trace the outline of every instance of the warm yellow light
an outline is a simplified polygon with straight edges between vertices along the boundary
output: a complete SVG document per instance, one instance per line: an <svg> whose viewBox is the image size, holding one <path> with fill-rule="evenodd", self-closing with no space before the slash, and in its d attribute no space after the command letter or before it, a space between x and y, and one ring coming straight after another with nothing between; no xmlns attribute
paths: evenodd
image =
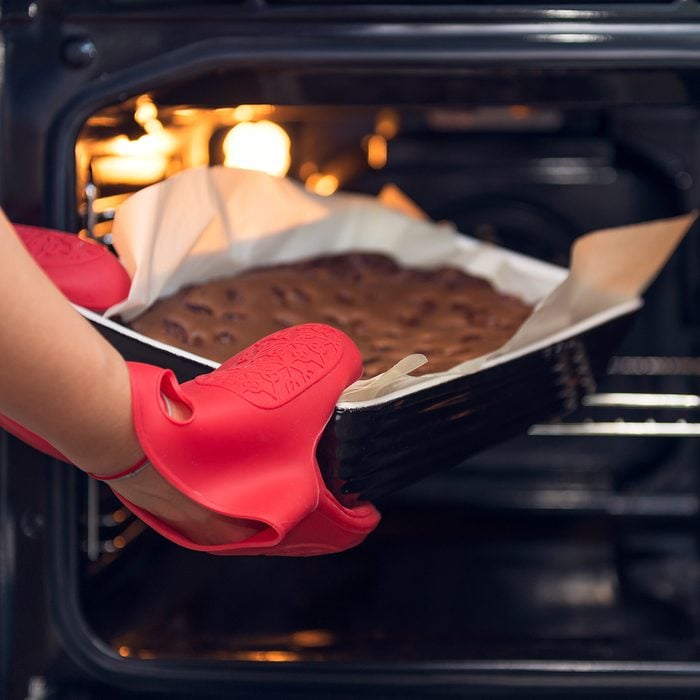
<svg viewBox="0 0 700 700"><path fill-rule="evenodd" d="M120 135L104 142L104 148L103 153L108 153L122 155L128 155L129 149L132 148L130 139L125 135Z"/></svg>
<svg viewBox="0 0 700 700"><path fill-rule="evenodd" d="M118 649L118 654L122 657L129 657L131 654L131 648L125 645L121 645Z"/></svg>
<svg viewBox="0 0 700 700"><path fill-rule="evenodd" d="M252 650L250 651L241 651L232 653L233 658L240 660L264 662L289 662L299 660L300 656L297 652L282 650Z"/></svg>
<svg viewBox="0 0 700 700"><path fill-rule="evenodd" d="M379 111L375 119L375 133L382 135L385 139L389 140L395 137L398 132L399 126L399 117L396 111L389 109L384 109Z"/></svg>
<svg viewBox="0 0 700 700"><path fill-rule="evenodd" d="M152 134L146 134L134 140L130 140L126 135L117 136L108 143L106 150L112 154L126 156L139 156L162 155L170 154L177 148L177 142L174 136L165 131Z"/></svg>
<svg viewBox="0 0 700 700"><path fill-rule="evenodd" d="M112 128L118 126L120 122L119 118L115 116L105 115L96 115L91 117L90 117L86 123L87 126L105 127Z"/></svg>
<svg viewBox="0 0 700 700"><path fill-rule="evenodd" d="M106 235L111 233L112 229L112 221L102 221L93 224L90 231L86 229L81 229L78 233L78 237L84 240L98 239L103 239Z"/></svg>
<svg viewBox="0 0 700 700"><path fill-rule="evenodd" d="M260 171L276 176L283 176L288 172L291 161L291 141L286 131L279 125L270 121L264 120L257 122L241 122L231 129L224 140L223 145L226 166Z"/></svg>
<svg viewBox="0 0 700 700"><path fill-rule="evenodd" d="M236 108L230 107L225 107L221 108L216 108L212 113L216 120L221 124L232 124L238 121L235 116ZM201 109L200 112L204 112Z"/></svg>
<svg viewBox="0 0 700 700"><path fill-rule="evenodd" d="M332 633L326 630L313 630L302 630L295 632L291 635L292 643L297 646L309 648L320 647L326 647L331 646L334 642L335 637Z"/></svg>
<svg viewBox="0 0 700 700"><path fill-rule="evenodd" d="M129 195L125 193L119 194L95 199L92 205L92 208L95 213L101 214L107 212L114 211L127 199Z"/></svg>
<svg viewBox="0 0 700 700"><path fill-rule="evenodd" d="M309 190L321 196L330 196L338 189L339 183L338 179L335 175L319 173L315 173L308 177L305 183L305 187Z"/></svg>
<svg viewBox="0 0 700 700"><path fill-rule="evenodd" d="M233 115L234 119L243 122L247 121L251 121L254 117L254 110L252 106L248 105L241 105L233 110Z"/></svg>
<svg viewBox="0 0 700 700"><path fill-rule="evenodd" d="M99 185L117 183L135 185L144 185L153 183L165 177L167 166L167 157L154 154L145 156L129 155L123 156L119 155L105 156L94 158L91 162L92 173L95 183Z"/></svg>
<svg viewBox="0 0 700 700"><path fill-rule="evenodd" d="M367 141L367 149L368 165L374 169L381 169L387 164L387 142L385 137L379 134L372 134Z"/></svg>
<svg viewBox="0 0 700 700"><path fill-rule="evenodd" d="M316 163L312 161L305 161L299 168L298 172L300 179L305 181L307 178L318 171L318 167Z"/></svg>
<svg viewBox="0 0 700 700"><path fill-rule="evenodd" d="M147 134L152 135L160 133L164 131L164 127L162 123L157 119L151 119L144 124L143 127Z"/></svg>
<svg viewBox="0 0 700 700"><path fill-rule="evenodd" d="M290 651L274 650L265 652L261 652L262 660L276 662L285 662L298 660L299 654Z"/></svg>
<svg viewBox="0 0 700 700"><path fill-rule="evenodd" d="M178 108L173 111L173 113L175 116L188 118L197 116L199 114L199 110L189 107L185 107L181 108Z"/></svg>
<svg viewBox="0 0 700 700"><path fill-rule="evenodd" d="M244 104L236 107L233 111L233 116L237 121L242 122L251 121L261 119L271 114L275 111L275 107L273 105L265 104L252 105Z"/></svg>
<svg viewBox="0 0 700 700"><path fill-rule="evenodd" d="M150 121L156 119L158 115L158 110L156 106L148 95L142 95L137 99L134 117L135 121L140 125L144 125Z"/></svg>

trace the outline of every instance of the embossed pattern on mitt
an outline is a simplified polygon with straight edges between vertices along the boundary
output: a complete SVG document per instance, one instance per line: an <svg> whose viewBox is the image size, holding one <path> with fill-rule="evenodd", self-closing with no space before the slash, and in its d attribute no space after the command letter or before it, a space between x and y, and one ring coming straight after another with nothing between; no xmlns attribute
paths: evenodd
<svg viewBox="0 0 700 700"><path fill-rule="evenodd" d="M342 350L339 332L332 328L318 324L305 324L280 331L258 342L230 359L214 372L197 378L196 383L215 386L232 391L259 408L271 409L281 406L293 399L335 367L341 358Z"/></svg>
<svg viewBox="0 0 700 700"><path fill-rule="evenodd" d="M85 241L74 235L52 231L49 233L45 230L23 225L17 227L21 240L34 258L41 265L49 265L54 266L64 264L73 264L94 259L105 253L99 246Z"/></svg>

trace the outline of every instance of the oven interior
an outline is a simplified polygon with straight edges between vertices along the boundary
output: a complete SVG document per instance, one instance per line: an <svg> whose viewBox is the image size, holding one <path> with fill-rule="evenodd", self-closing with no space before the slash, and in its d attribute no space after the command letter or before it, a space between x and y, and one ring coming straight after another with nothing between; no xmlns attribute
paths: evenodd
<svg viewBox="0 0 700 700"><path fill-rule="evenodd" d="M68 562L52 586L77 600L75 611L98 643L131 664L156 664L162 682L184 662L194 668L221 664L233 673L273 668L396 668L560 661L700 662L700 600L697 516L700 371L700 238L692 232L647 295L645 308L591 400L565 422L544 426L382 500L382 526L361 548L341 555L308 559L207 557L176 548L144 528L97 483L69 475L55 478L56 523L65 524L54 555ZM698 75L665 71L611 72L601 84L585 71L483 75L479 71L394 69L374 65L340 72L334 67L220 70L163 84L95 107L74 131L75 177L66 186L67 226L109 244L113 213L132 191L189 167L224 164L261 168L294 178L322 197L339 189L392 197L399 190L432 219L451 221L461 232L564 265L572 239L588 230L680 214L698 204L700 150L698 111L692 103Z"/></svg>

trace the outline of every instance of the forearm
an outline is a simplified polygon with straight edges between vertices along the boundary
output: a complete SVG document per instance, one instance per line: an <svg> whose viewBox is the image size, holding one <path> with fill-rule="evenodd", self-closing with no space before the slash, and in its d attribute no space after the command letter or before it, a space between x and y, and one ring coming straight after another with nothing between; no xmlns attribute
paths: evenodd
<svg viewBox="0 0 700 700"><path fill-rule="evenodd" d="M116 351L75 311L34 262L3 216L0 220L0 258L3 262L3 274L0 278L0 317L3 321L0 339L0 411L45 438L80 467L101 473L108 473L136 461L141 452L133 430L128 372L125 363Z"/></svg>
<svg viewBox="0 0 700 700"><path fill-rule="evenodd" d="M143 454L133 427L129 373L124 360L72 307L39 268L21 243L0 210L0 256L4 273L0 278L0 318L4 321L0 330L0 412L47 440L78 467L99 475L111 475L135 464ZM203 544L220 544L244 539L259 531L262 525L218 515L203 508L186 497L149 466L132 477L108 482L114 490Z"/></svg>

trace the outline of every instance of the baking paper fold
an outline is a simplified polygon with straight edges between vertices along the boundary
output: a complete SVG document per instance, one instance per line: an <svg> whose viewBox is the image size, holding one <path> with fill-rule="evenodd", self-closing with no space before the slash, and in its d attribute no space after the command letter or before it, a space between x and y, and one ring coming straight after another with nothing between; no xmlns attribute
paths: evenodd
<svg viewBox="0 0 700 700"><path fill-rule="evenodd" d="M170 295L183 286L233 274L250 267L288 262L322 254L359 250L387 253L404 266L429 268L448 264L488 279L500 291L511 293L536 306L534 312L504 346L487 355L462 363L449 371L413 377L405 375L424 362L423 356L410 355L381 376L355 383L344 392L339 405L350 407L379 402L478 370L513 353L521 354L577 327L642 303L639 298L675 249L694 220L695 214L595 232L578 238L572 247L571 271L474 240L443 224L434 224L420 217L420 210L398 192L390 190L389 207L369 196L345 194L322 197L309 193L295 182L256 172L219 167L190 169L132 195L118 210L113 227L113 245L133 281L128 299L108 310L105 316L132 320L159 298Z"/></svg>

